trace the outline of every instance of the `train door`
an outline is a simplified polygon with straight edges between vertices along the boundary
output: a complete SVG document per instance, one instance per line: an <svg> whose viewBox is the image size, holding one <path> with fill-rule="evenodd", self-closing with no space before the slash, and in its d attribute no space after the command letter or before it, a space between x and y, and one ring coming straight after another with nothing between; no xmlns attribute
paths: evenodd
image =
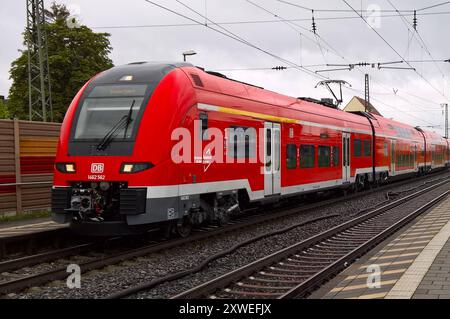
<svg viewBox="0 0 450 319"><path fill-rule="evenodd" d="M281 135L280 124L276 123L266 122L264 128L264 195L268 196L281 193L281 174L280 170L281 162Z"/></svg>
<svg viewBox="0 0 450 319"><path fill-rule="evenodd" d="M431 169L433 169L435 165L435 150L436 146L435 145L431 145L430 149L431 153L430 151L431 157Z"/></svg>
<svg viewBox="0 0 450 319"><path fill-rule="evenodd" d="M393 176L395 175L396 163L396 156L395 158L396 152L396 145L395 140L391 140L391 160L390 165L391 175Z"/></svg>
<svg viewBox="0 0 450 319"><path fill-rule="evenodd" d="M413 160L414 170L416 171L418 167L418 161L417 163L418 153L417 155L418 150L418 146L415 142L413 149Z"/></svg>
<svg viewBox="0 0 450 319"><path fill-rule="evenodd" d="M343 168L342 166L343 171L342 178L343 178L343 182L346 183L350 182L351 172L350 159L351 161L350 153L351 155L350 148L350 133L346 132L342 132L342 146L343 152L342 150L343 155L342 162Z"/></svg>

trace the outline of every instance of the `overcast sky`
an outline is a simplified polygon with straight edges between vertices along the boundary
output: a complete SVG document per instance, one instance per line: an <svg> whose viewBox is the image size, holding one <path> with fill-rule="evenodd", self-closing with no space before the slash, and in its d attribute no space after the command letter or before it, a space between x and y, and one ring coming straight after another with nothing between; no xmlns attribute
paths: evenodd
<svg viewBox="0 0 450 319"><path fill-rule="evenodd" d="M210 70L217 70L231 77L291 96L331 97L324 87L315 88L317 82L326 78L346 80L353 88L344 90L344 106L354 94L364 97L364 72L371 75L371 101L383 115L413 125L427 126L438 125L434 130L443 134L444 118L441 111L440 103L450 103L449 75L450 63L409 62L416 70L379 69L368 67L356 68L352 70L318 73L310 72L329 68L324 64L344 64L364 62L422 61L431 59L444 60L450 58L450 44L448 40L450 4L419 10L443 2L439 0L374 0L347 0L348 4L365 16L372 15L368 20L384 40L373 30L342 0L313 1L309 0L250 0L261 7L259 8L245 0L180 0L185 4L210 20L207 24L225 33L229 31L249 44L244 44L194 22L142 0L121 1L117 0L59 0L71 8L72 12L79 15L81 22L99 32L110 32L113 50L111 57L116 65L137 61L172 60L181 61L183 51L195 50L197 55L188 57L189 62ZM19 54L18 50L23 49L21 36L26 22L26 0L13 1L3 1L0 13L1 46L0 55L0 95L7 95L10 86L9 73L10 64ZM204 24L206 19L174 0L153 0L157 3ZM411 10L418 10L418 34L413 34ZM238 69L271 68L275 66L292 66L285 71L260 70L232 70ZM312 34L311 11L307 9L315 9L317 35ZM378 8L384 10L378 22L375 14L365 11ZM234 24L222 24L223 30L214 23L242 22ZM410 67L405 63L385 66ZM295 3L306 8L296 7L283 2ZM394 11L394 7L401 11L403 19ZM44 6L49 7L51 2L47 0ZM297 20L290 24L283 20ZM329 9L346 11L320 11Z"/></svg>

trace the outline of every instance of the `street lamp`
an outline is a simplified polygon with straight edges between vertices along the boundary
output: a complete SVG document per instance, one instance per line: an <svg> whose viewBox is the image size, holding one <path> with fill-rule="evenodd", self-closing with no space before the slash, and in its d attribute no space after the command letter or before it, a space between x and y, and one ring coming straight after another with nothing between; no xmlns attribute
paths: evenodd
<svg viewBox="0 0 450 319"><path fill-rule="evenodd" d="M184 62L186 62L186 56L192 56L197 54L194 50L190 50L182 53L183 55Z"/></svg>

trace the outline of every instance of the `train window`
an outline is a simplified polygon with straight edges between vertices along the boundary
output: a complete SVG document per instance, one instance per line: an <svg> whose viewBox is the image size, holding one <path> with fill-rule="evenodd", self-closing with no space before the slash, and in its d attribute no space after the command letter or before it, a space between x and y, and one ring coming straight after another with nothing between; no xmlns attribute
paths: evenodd
<svg viewBox="0 0 450 319"><path fill-rule="evenodd" d="M313 145L301 145L300 148L300 167L303 168L311 168L315 166L315 146Z"/></svg>
<svg viewBox="0 0 450 319"><path fill-rule="evenodd" d="M357 157L361 157L362 153L362 149L361 140L359 139L355 139L353 144L354 156Z"/></svg>
<svg viewBox="0 0 450 319"><path fill-rule="evenodd" d="M331 165L331 147L327 146L319 146L318 149L318 166L321 167L330 167Z"/></svg>
<svg viewBox="0 0 450 319"><path fill-rule="evenodd" d="M208 115L205 113L200 113L200 115L199 117L201 122L200 125L200 135L202 140L207 140L208 138L207 132L208 126Z"/></svg>
<svg viewBox="0 0 450 319"><path fill-rule="evenodd" d="M254 158L256 153L256 131L254 128L233 126L227 129L228 137L228 156L236 159L239 158L244 158L248 159L250 158Z"/></svg>
<svg viewBox="0 0 450 319"><path fill-rule="evenodd" d="M388 152L388 144L386 141L384 144L384 156L387 157L389 153Z"/></svg>
<svg viewBox="0 0 450 319"><path fill-rule="evenodd" d="M333 149L332 158L333 156L333 166L335 166L335 167L339 165L339 148L336 146L334 146Z"/></svg>
<svg viewBox="0 0 450 319"><path fill-rule="evenodd" d="M372 152L372 142L369 140L364 140L364 156L366 157L371 156Z"/></svg>
<svg viewBox="0 0 450 319"><path fill-rule="evenodd" d="M117 123L117 127L114 132L118 139L131 139L135 130L138 125L139 115L141 112L141 107L144 103L145 95L149 86L142 84L137 84L123 85L99 85L95 86L79 107L80 108L74 134L75 139L100 140L104 138L112 129ZM128 118L130 121L123 121Z"/></svg>
<svg viewBox="0 0 450 319"><path fill-rule="evenodd" d="M271 129L267 129L266 132L266 146L267 152L266 150L266 154L269 158L271 155L271 136L272 132L271 134Z"/></svg>
<svg viewBox="0 0 450 319"><path fill-rule="evenodd" d="M297 166L297 146L294 144L287 144L286 149L286 163L287 169L295 169Z"/></svg>
<svg viewBox="0 0 450 319"><path fill-rule="evenodd" d="M414 148L413 159L413 163L417 162L417 145L415 145Z"/></svg>

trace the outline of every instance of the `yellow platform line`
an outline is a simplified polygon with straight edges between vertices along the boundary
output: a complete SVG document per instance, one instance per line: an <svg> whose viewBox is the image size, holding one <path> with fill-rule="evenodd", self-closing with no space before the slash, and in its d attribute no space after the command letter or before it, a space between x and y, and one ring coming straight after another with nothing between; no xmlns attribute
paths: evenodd
<svg viewBox="0 0 450 319"><path fill-rule="evenodd" d="M422 245L409 247L399 248L390 248L384 249L379 251L379 253L396 252L398 252L410 250L414 250L423 249L426 245L424 244ZM395 247L397 246L393 246L391 247Z"/></svg>
<svg viewBox="0 0 450 319"><path fill-rule="evenodd" d="M403 243L393 243L386 245L389 247L406 246L406 245L419 244L425 243L426 244L430 241L428 240L423 240L421 241L410 241Z"/></svg>
<svg viewBox="0 0 450 319"><path fill-rule="evenodd" d="M404 241L406 240L410 240L412 239L407 237L413 237L409 235L405 235L407 236L403 236L403 237L393 241L394 242ZM416 240L417 239L422 239L431 238L434 236L432 235L425 235L421 236L414 236Z"/></svg>
<svg viewBox="0 0 450 319"><path fill-rule="evenodd" d="M450 220L433 239L428 244L409 267L387 295L386 299L410 299L418 287L439 253L450 237ZM444 209L450 206L450 198L448 198L438 206L435 210Z"/></svg>
<svg viewBox="0 0 450 319"><path fill-rule="evenodd" d="M415 260L413 259L409 259L407 260L397 261L381 263L377 263L377 265L381 267L388 266L393 265L391 266L399 265L410 264ZM359 269L367 269L367 265L359 267Z"/></svg>
<svg viewBox="0 0 450 319"><path fill-rule="evenodd" d="M380 292L382 293L377 293L361 295L361 296L354 298L350 298L353 299L380 299L384 298L387 294L387 292Z"/></svg>
<svg viewBox="0 0 450 319"><path fill-rule="evenodd" d="M333 288L330 292L332 293L335 292L340 292L354 290L362 289L366 289L368 288L367 283L363 283L365 284L350 285L343 287L337 287ZM380 286L384 286L391 285L395 284L397 280L385 280L387 281L382 281L380 282Z"/></svg>
<svg viewBox="0 0 450 319"><path fill-rule="evenodd" d="M375 256L369 259L372 260L377 260L394 259L400 258L402 257L415 256L419 255L419 252L415 253L411 253L399 254L387 255L379 256Z"/></svg>
<svg viewBox="0 0 450 319"><path fill-rule="evenodd" d="M386 275L396 274L405 272L407 268L399 268L401 269L396 269L383 271L381 272L381 276ZM349 280L359 279L366 278L370 275L374 275L371 273L362 273L358 275L351 275L345 278L344 281ZM366 268L367 269L368 265Z"/></svg>
<svg viewBox="0 0 450 319"><path fill-rule="evenodd" d="M429 232L437 232L445 225L442 225L434 227L429 227L422 229L418 229L410 231L407 235L418 234L424 234L424 232L428 233Z"/></svg>

